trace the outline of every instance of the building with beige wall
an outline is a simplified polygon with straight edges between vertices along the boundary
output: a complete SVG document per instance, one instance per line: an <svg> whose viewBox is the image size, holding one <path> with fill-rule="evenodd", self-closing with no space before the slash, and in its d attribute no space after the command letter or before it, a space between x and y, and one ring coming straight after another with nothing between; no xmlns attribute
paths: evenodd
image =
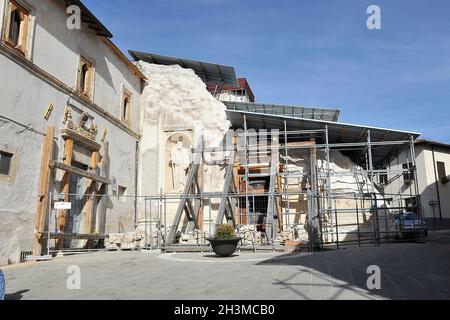
<svg viewBox="0 0 450 320"><path fill-rule="evenodd" d="M412 155L409 149L401 152L391 161L389 168L395 170L411 169L414 173L408 174L406 173L395 176L391 175L383 179L382 183L386 193L395 194L397 193L403 198L395 200L402 202L405 207L409 207L413 211L421 212L422 216L430 229L448 228L450 224L450 145L428 140L417 140L415 144L415 159L416 171L413 167ZM414 187L418 190L419 200L414 195Z"/></svg>

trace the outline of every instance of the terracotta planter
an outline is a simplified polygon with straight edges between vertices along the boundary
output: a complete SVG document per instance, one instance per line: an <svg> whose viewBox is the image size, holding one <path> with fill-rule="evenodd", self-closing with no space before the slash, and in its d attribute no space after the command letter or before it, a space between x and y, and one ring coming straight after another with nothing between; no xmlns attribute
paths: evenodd
<svg viewBox="0 0 450 320"><path fill-rule="evenodd" d="M219 256L222 257L228 257L232 256L235 252L237 248L238 243L243 239L241 238L237 238L235 239L227 240L207 239L210 242L214 252Z"/></svg>

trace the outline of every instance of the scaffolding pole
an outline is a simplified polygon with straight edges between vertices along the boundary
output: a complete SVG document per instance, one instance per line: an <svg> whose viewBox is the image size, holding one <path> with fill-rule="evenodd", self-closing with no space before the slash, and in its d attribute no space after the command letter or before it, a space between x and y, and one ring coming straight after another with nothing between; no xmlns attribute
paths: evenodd
<svg viewBox="0 0 450 320"><path fill-rule="evenodd" d="M331 188L331 182L330 159L329 136L328 124L327 126L326 124L325 131L326 154L326 179L327 183L326 183L327 205L327 214L331 227L332 232L331 233L331 237L332 243L334 240L334 235L333 202L333 198Z"/></svg>

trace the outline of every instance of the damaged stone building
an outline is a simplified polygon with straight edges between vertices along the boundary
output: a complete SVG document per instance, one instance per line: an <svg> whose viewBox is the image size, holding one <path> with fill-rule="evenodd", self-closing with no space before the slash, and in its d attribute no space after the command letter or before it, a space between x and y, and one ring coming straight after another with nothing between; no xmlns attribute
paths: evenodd
<svg viewBox="0 0 450 320"><path fill-rule="evenodd" d="M135 194L137 171L137 148L140 137L140 99L145 77L118 49L111 41L112 34L78 1L46 0L0 0L0 24L2 35L0 46L0 87L2 92L0 102L0 147L2 168L0 182L0 264L19 262L21 253L34 251L38 255L46 251L47 237L58 244L51 245L62 248L78 245L77 241L85 242L94 238L88 235L130 231L134 230L135 205L133 199L119 202L112 194ZM66 26L67 15L66 10L69 5L80 5L83 23L81 30L69 30ZM60 211L57 217L48 217L50 202L72 202L71 208ZM49 199L50 194L71 194L54 199ZM107 194L111 197L97 198L97 194ZM52 234L48 234L49 225L54 226Z"/></svg>
<svg viewBox="0 0 450 320"><path fill-rule="evenodd" d="M17 262L28 254L40 255L67 250L157 248L175 248L182 246L203 250L218 224L229 223L243 239L241 248L259 249L305 248L312 251L320 247L369 242L378 243L398 237L393 215L409 208L397 195L404 191L384 189L384 176L418 175L414 156L407 167L389 167L396 155L405 150L413 151L419 133L340 123L340 109L278 105L258 103L246 78L237 79L234 68L217 64L134 51L129 52L134 61L130 61L111 41L112 35L80 1L59 0L0 0L2 40L0 46L1 89L0 112L0 236L0 265ZM74 4L81 8L83 23L81 30L70 30L65 27L67 17L66 8ZM411 194L420 194L414 183L406 187ZM420 201L410 205L420 211Z"/></svg>

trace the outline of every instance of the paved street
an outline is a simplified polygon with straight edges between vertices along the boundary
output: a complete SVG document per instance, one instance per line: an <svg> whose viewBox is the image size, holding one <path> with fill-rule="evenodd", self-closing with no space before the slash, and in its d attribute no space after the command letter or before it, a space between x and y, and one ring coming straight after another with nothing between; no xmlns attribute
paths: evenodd
<svg viewBox="0 0 450 320"><path fill-rule="evenodd" d="M7 299L227 299L243 300L248 299L450 299L450 235L441 233L432 235L426 244L412 243L388 244L377 247L350 248L337 251L292 255L260 253L242 253L229 259L219 259L208 253L179 253L163 255L145 252L105 252L57 258L52 261L4 267ZM381 269L381 290L368 291L366 283L369 276L366 271L369 265L378 265ZM67 290L67 268L72 265L80 266L81 273L81 290Z"/></svg>

